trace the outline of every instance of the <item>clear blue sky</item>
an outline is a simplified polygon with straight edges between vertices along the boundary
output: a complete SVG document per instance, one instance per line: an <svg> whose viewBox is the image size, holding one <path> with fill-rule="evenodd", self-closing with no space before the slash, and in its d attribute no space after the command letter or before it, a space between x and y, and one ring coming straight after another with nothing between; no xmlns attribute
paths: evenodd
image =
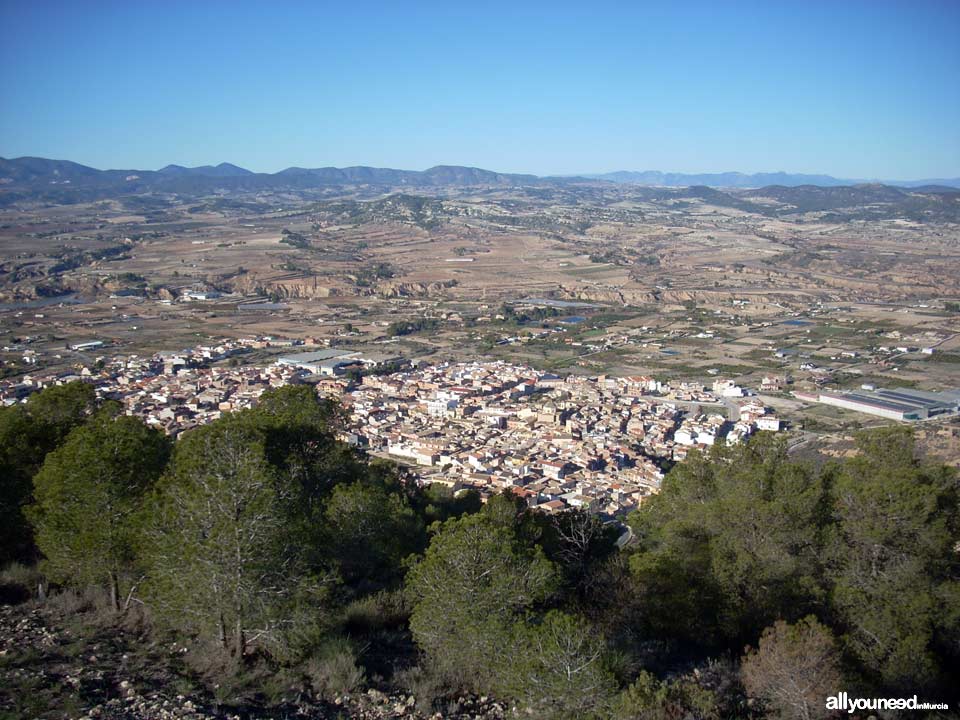
<svg viewBox="0 0 960 720"><path fill-rule="evenodd" d="M32 155L73 160L98 167L152 169L171 163L194 165L230 161L260 172L291 166L362 165L422 169L439 163L541 174L616 170L825 172L840 177L907 179L960 176L960 0L762 0L578 2L335 2L176 0L0 0L0 156Z"/></svg>

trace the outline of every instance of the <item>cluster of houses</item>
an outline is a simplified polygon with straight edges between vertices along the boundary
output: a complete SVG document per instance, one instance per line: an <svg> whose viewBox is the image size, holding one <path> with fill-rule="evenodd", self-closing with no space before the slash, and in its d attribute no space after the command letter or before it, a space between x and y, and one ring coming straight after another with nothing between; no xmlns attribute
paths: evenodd
<svg viewBox="0 0 960 720"><path fill-rule="evenodd" d="M79 380L93 384L99 397L113 399L122 403L127 414L143 417L145 421L173 435L219 418L223 413L254 406L263 390L301 381L297 369L275 366L261 367L238 365L234 367L211 364L247 352L250 348L268 346L269 339L255 339L227 340L215 345L203 345L179 351L162 351L151 356L120 356L98 363L99 367L41 375L25 375L17 379L0 382L0 403L7 404L23 401L33 393L53 385L60 385Z"/></svg>
<svg viewBox="0 0 960 720"><path fill-rule="evenodd" d="M361 380L320 372L298 356L263 367L219 362L269 341L235 340L144 357L134 355L101 360L94 369L0 381L0 402L12 404L47 386L81 380L93 383L99 396L120 401L128 414L139 416L172 435L216 419L224 413L255 406L264 390L293 383L311 383L319 394L338 397L349 412L349 423L341 431L341 438L370 452L414 465L421 483L443 483L455 491L472 487L487 495L510 488L534 507L549 513L577 507L620 518L659 490L665 464L684 458L691 449L742 441L757 429L778 430L781 423L752 398L741 402L738 420L703 413L700 403L718 405L721 397L698 383L663 383L649 377L561 377L522 366L498 362L443 364L387 374L367 374Z"/></svg>
<svg viewBox="0 0 960 720"><path fill-rule="evenodd" d="M694 447L705 448L721 440L730 444L747 438L768 415L757 401L746 401L735 423L719 415L703 415L696 407L685 413L676 401L717 403L718 397L695 382L673 385L645 377L561 377L498 361L437 365L387 376L365 377L361 385L342 396L352 418L344 438L372 452L414 463L423 482L446 484L453 489L476 488L484 495L508 489L525 498L530 506L549 512L579 507L611 516L623 516L660 489L663 461L680 460ZM779 430L779 421L765 421L766 428Z"/></svg>

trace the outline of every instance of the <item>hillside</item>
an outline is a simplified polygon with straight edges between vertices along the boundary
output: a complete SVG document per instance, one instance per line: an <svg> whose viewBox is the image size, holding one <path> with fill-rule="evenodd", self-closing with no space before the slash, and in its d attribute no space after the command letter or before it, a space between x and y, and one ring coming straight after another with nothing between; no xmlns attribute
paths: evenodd
<svg viewBox="0 0 960 720"><path fill-rule="evenodd" d="M509 186L542 183L540 179L532 175L503 174L477 168L456 166L436 166L423 171L413 171L361 166L342 168L309 168L291 167L273 174L253 172L229 163L189 168L178 165L168 165L159 170L100 170L68 161L24 157L13 159L0 159L0 204L22 201L42 201L69 204L126 195L156 192L195 195L219 193L296 190L337 186L413 187L466 186Z"/></svg>
<svg viewBox="0 0 960 720"><path fill-rule="evenodd" d="M339 405L302 384L265 390L254 407L236 410L172 438L97 396L92 386L76 382L44 389L22 405L0 408L0 443L6 472L0 502L11 511L0 538L0 717L203 718L212 717L417 718L638 720L642 718L823 718L823 698L845 686L864 697L922 696L955 704L958 630L955 595L959 507L955 470L920 455L910 429L885 428L855 435L855 454L825 465L790 457L786 438L762 433L741 444L693 452L671 468L662 488L626 517L626 527L580 509L538 512L510 488L488 497L415 482L404 468L355 450L335 439L343 427ZM783 696L783 677L803 677L804 687ZM804 716L790 713L797 702L819 710Z"/></svg>
<svg viewBox="0 0 960 720"><path fill-rule="evenodd" d="M0 160L0 206L21 202L69 204L153 193L195 197L265 192L306 192L337 188L414 189L533 186L542 188L585 187L599 183L625 184L642 188L652 199L691 198L764 215L765 211L740 198L741 194L772 199L802 211L822 211L874 203L905 204L904 212L916 213L951 202L950 194L960 187L960 179L932 180L884 184L839 180L827 175L799 175L783 173L746 174L738 173L696 174L649 172L621 172L581 177L539 177L534 175L502 173L474 167L442 165L419 171L364 166L307 168L293 166L275 173L256 173L229 163L192 167L168 165L159 170L101 170L68 161L29 157ZM942 198L910 201L911 193Z"/></svg>
<svg viewBox="0 0 960 720"><path fill-rule="evenodd" d="M584 175L589 178L619 183L653 186L680 187L699 185L728 188L756 188L771 185L790 186L813 185L826 187L862 184L869 181L853 179L840 179L826 174L798 174L782 172L746 174L739 172L707 173L696 174L682 173L667 173L659 171L617 171L606 173ZM938 185L956 188L960 188L960 177L950 179L930 179L910 181L884 180L883 184L905 187L920 187L930 185Z"/></svg>

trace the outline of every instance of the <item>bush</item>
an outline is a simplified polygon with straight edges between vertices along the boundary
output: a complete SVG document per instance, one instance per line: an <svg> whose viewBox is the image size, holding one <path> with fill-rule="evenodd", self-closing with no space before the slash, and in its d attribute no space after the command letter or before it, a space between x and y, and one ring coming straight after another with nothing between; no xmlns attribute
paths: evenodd
<svg viewBox="0 0 960 720"><path fill-rule="evenodd" d="M147 609L138 603L134 605L125 614L118 614L113 607L110 591L100 586L87 586L82 588L62 587L51 592L45 602L45 607L50 613L60 617L67 626L75 635L86 637L103 630L113 631L120 626L128 631L138 633L146 631L150 626Z"/></svg>
<svg viewBox="0 0 960 720"><path fill-rule="evenodd" d="M758 650L749 649L743 660L742 669L743 682L748 692L753 696L761 698L774 715L785 720L812 720L829 716L831 712L825 708L825 699L843 687L843 680L840 670L840 656L831 631L810 615L793 625L780 621L765 629L760 639Z"/></svg>
<svg viewBox="0 0 960 720"><path fill-rule="evenodd" d="M557 611L550 611L538 624L530 626L518 623L514 633L515 640L506 653L497 683L498 695L516 700L540 718L584 718L597 716L613 697L616 690L616 682L608 666L604 639L580 618Z"/></svg>
<svg viewBox="0 0 960 720"><path fill-rule="evenodd" d="M341 637L334 637L321 646L312 657L304 663L304 672L314 692L319 696L327 700L332 700L338 696L350 693L360 686L364 679L364 672L357 662L357 656L348 639Z"/></svg>
<svg viewBox="0 0 960 720"><path fill-rule="evenodd" d="M405 625L409 618L410 612L405 594L401 591L383 591L360 598L350 603L344 610L344 627L352 633L364 634Z"/></svg>
<svg viewBox="0 0 960 720"><path fill-rule="evenodd" d="M691 677L683 677L670 681L661 681L648 672L642 672L636 681L622 692L614 709L614 717L620 720L719 720L718 704L716 695Z"/></svg>
<svg viewBox="0 0 960 720"><path fill-rule="evenodd" d="M45 604L46 608L59 615L67 617L89 612L95 609L97 605L96 600L91 592L69 588L65 588L50 593Z"/></svg>
<svg viewBox="0 0 960 720"><path fill-rule="evenodd" d="M8 565L0 574L0 605L14 605L23 603L36 596L39 588L44 581L44 577L37 567L14 562Z"/></svg>
<svg viewBox="0 0 960 720"><path fill-rule="evenodd" d="M292 691L298 691L296 679L292 678L288 668L269 661L264 655L249 655L239 658L217 642L204 639L197 639L187 647L183 657L184 663L199 686L206 686L210 691L216 705L222 708L239 706L265 700L270 703L287 701Z"/></svg>
<svg viewBox="0 0 960 720"><path fill-rule="evenodd" d="M27 602L31 597L29 590L22 585L10 583L0 582L0 605L18 605Z"/></svg>
<svg viewBox="0 0 960 720"><path fill-rule="evenodd" d="M450 694L451 689L442 676L429 668L418 666L411 666L395 672L393 678L395 685L413 695L416 701L416 706L421 712L428 713L435 709L440 701Z"/></svg>

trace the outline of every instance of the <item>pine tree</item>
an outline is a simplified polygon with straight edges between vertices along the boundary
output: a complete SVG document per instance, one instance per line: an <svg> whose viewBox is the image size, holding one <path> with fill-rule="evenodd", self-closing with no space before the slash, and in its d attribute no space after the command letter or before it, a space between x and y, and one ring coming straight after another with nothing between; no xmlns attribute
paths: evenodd
<svg viewBox="0 0 960 720"><path fill-rule="evenodd" d="M905 691L934 684L943 664L937 654L945 650L960 656L960 565L956 551L960 544L960 510L957 473L949 467L918 461L910 431L898 427L862 434L858 439L860 455L842 464L833 491L833 521L825 554L831 582L831 604L844 632L841 637L846 649L862 662L866 670L885 687Z"/></svg>
<svg viewBox="0 0 960 720"><path fill-rule="evenodd" d="M284 493L277 485L276 471L267 462L264 437L242 414L228 416L184 434L176 448L169 472L162 478L147 510L142 552L150 571L147 594L160 613L182 629L217 638L222 646L241 656L253 634L276 632L280 619L275 611L278 599L290 596L289 561L281 535L285 524L279 505Z"/></svg>
<svg viewBox="0 0 960 720"><path fill-rule="evenodd" d="M33 529L24 514L24 507L32 502L33 478L41 466L47 454L61 444L71 430L85 421L97 405L93 387L78 381L48 388L30 397L26 404L0 408L0 516L5 520L0 525L0 566L14 560L30 562L36 559L37 551L33 537Z"/></svg>
<svg viewBox="0 0 960 720"><path fill-rule="evenodd" d="M431 661L433 668L453 682L477 690L486 690L496 685L497 665L511 645L514 622L548 596L558 584L557 571L540 549L523 539L522 517L512 499L500 496L492 499L479 514L449 520L439 526L422 560L407 575L407 588L414 605L410 625L415 640Z"/></svg>
<svg viewBox="0 0 960 720"><path fill-rule="evenodd" d="M134 538L142 499L162 472L169 456L170 442L162 433L131 417L114 415L111 409L102 409L88 422L71 431L62 446L50 453L34 480L35 504L28 509L36 529L36 542L45 557L44 566L48 576L53 582L77 585L103 585L108 588L113 607L119 610L121 594L129 591L134 580Z"/></svg>

